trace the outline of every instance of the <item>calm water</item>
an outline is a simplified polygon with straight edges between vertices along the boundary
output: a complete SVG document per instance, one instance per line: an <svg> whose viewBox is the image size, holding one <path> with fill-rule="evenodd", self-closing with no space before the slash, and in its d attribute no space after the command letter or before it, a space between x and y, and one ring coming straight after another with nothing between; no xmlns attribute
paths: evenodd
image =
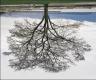
<svg viewBox="0 0 96 80"><path fill-rule="evenodd" d="M96 12L49 12L49 16L54 19L71 19L81 21L87 21L96 22ZM35 11L37 12L33 11L35 12L13 12L9 13L1 14L1 16L8 17L17 17L30 18L42 18L43 14L43 12L41 11Z"/></svg>

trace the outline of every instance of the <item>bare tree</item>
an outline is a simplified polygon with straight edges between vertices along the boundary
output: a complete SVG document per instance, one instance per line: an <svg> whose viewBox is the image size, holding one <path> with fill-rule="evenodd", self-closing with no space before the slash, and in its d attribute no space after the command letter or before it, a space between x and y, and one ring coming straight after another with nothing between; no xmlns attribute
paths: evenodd
<svg viewBox="0 0 96 80"><path fill-rule="evenodd" d="M28 69L30 68L33 69L38 66L39 67L45 69L46 71L57 72L61 71L62 70L66 70L70 65L75 63L75 61L84 60L84 55L85 51L90 51L90 45L89 45L84 41L83 40L76 37L76 30L75 32L74 28L63 26L59 26L51 22L51 21L48 15L48 6L46 3L44 10L44 15L40 23L39 24L33 23L32 24L28 21L26 19L26 24L20 23L15 23L15 28L9 30L11 34L12 35L8 37L8 40L10 52L4 52L4 54L9 55L13 55L17 58L10 60L10 66L13 68L15 68L15 70Z"/></svg>

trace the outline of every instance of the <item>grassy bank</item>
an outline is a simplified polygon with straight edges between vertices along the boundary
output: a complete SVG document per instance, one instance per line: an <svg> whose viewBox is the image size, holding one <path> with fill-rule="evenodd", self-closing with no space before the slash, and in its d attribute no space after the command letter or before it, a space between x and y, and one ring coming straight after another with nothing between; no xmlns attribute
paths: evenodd
<svg viewBox="0 0 96 80"><path fill-rule="evenodd" d="M31 4L36 3L37 4L41 4L54 3L69 3L82 2L96 2L96 0L0 0L1 5L12 4Z"/></svg>

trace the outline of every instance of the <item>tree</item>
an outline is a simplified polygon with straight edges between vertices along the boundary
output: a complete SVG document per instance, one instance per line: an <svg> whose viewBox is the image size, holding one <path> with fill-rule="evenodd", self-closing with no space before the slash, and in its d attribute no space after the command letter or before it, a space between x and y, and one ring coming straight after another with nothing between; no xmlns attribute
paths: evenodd
<svg viewBox="0 0 96 80"><path fill-rule="evenodd" d="M62 71L60 70L65 70L71 65L69 64L74 64L76 60L77 61L84 60L84 52L86 51L90 51L90 45L89 45L84 41L82 39L78 39L75 34L76 34L76 30L75 32L74 28L63 26L59 26L51 22L51 21L48 15L48 4L45 4L44 7L44 15L40 23L39 24L35 23L30 23L30 22L26 20L26 24L20 23L15 23L15 28L9 30L11 34L12 35L8 37L9 49L12 51L8 52L4 52L5 55L13 55L17 58L10 60L10 66L16 70L26 69L30 68L32 69L36 67L37 66L46 70L46 71L57 72Z"/></svg>

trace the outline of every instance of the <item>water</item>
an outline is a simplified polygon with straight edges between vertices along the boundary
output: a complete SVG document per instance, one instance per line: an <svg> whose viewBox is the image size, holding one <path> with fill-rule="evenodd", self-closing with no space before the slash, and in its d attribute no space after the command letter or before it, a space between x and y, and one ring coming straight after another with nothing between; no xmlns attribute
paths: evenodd
<svg viewBox="0 0 96 80"><path fill-rule="evenodd" d="M49 12L49 16L54 19L69 19L81 21L85 21L96 22L96 12L62 12L54 11L56 12L52 11L54 12ZM41 11L36 11L32 12L13 12L9 13L1 14L1 16L8 17L17 17L30 18L40 18L38 19L42 18L43 14L43 12Z"/></svg>

